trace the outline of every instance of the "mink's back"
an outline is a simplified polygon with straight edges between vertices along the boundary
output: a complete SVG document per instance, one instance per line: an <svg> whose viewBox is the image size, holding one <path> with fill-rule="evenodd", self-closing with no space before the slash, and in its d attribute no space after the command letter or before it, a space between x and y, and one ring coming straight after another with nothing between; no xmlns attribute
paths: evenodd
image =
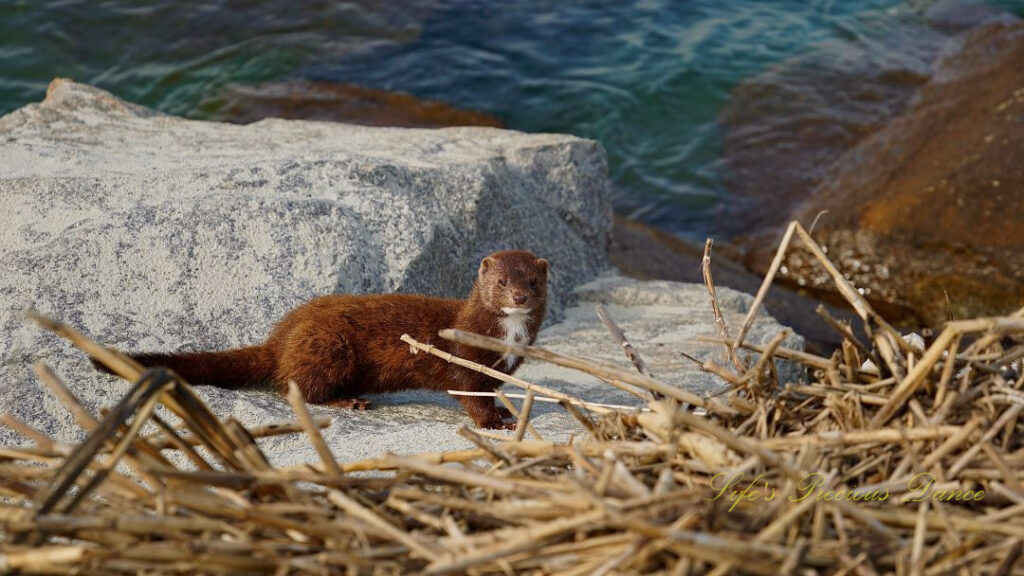
<svg viewBox="0 0 1024 576"><path fill-rule="evenodd" d="M425 354L411 355L408 346L399 339L405 333L422 342L443 346L444 342L437 336L438 330L455 326L465 300L445 299L414 294L387 294L383 295L333 295L316 298L298 307L279 322L266 343L272 353L283 357L291 347L302 346L311 337L343 343L343 348L353 364L347 381L348 393L371 393L392 391L407 388L432 388L444 381L445 364Z"/></svg>
<svg viewBox="0 0 1024 576"><path fill-rule="evenodd" d="M446 299L414 294L353 295L339 294L319 297L309 301L296 308L280 321L270 336L271 341L285 336L299 325L310 322L325 325L338 324L358 331L361 339L394 344L406 332L415 338L426 337L436 338L439 329L453 326L465 300Z"/></svg>

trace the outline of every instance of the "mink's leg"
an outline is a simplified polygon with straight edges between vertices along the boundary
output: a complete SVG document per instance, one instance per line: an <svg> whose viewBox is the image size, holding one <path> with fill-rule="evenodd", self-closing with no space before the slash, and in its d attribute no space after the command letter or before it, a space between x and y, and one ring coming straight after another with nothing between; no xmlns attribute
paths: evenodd
<svg viewBox="0 0 1024 576"><path fill-rule="evenodd" d="M367 410L371 404L370 400L358 398L335 398L337 399L328 400L324 402L325 405L337 408L351 409L356 410Z"/></svg>
<svg viewBox="0 0 1024 576"><path fill-rule="evenodd" d="M360 393L355 390L346 390L351 381L354 365L351 349L343 335L339 331L312 322L294 329L281 353L275 378L284 393L288 390L288 382L295 381L307 402L365 409L369 402L347 397Z"/></svg>
<svg viewBox="0 0 1024 576"><path fill-rule="evenodd" d="M457 399L473 420L476 426L480 428L499 429L514 429L516 424L507 409L495 405L495 400L491 397L469 396L456 396Z"/></svg>

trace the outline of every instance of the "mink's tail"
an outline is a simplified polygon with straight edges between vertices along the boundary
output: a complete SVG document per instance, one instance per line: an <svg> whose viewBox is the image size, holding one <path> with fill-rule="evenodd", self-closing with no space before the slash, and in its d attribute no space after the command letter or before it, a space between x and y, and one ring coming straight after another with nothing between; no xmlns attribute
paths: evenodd
<svg viewBox="0 0 1024 576"><path fill-rule="evenodd" d="M253 346L237 349L214 352L157 353L128 354L145 367L165 367L174 371L187 382L194 385L208 385L230 389L236 389L266 381L272 377L276 368L276 360L271 350L264 346ZM102 371L110 371L94 361L94 365Z"/></svg>

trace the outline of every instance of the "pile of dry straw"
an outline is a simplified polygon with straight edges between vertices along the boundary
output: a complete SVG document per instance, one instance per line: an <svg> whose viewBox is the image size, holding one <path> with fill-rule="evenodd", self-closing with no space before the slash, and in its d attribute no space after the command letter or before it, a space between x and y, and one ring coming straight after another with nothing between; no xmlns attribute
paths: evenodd
<svg viewBox="0 0 1024 576"><path fill-rule="evenodd" d="M336 463L295 389L290 397L298 423L248 430L233 420L220 421L181 380L162 370L148 371L54 321L36 318L135 384L128 395L100 420L83 410L69 390L42 364L38 373L91 435L80 447L63 446L10 417L2 421L35 441L33 447L0 449L0 569L29 573L250 573L441 574L806 573L857 574L1024 573L1016 566L1024 539L1024 370L1024 309L1008 317L951 322L925 350L908 343L867 304L799 225L790 225L757 302L762 298L794 233L817 257L862 320L869 338L859 341L848 325L826 318L846 338L841 350L829 359L781 347L782 335L765 348L744 344L745 325L733 339L719 323L725 361L702 364L728 382L727 394L701 398L647 375L642 360L608 318L638 370L627 370L448 330L444 337L580 369L648 399L649 412L615 411L536 386L528 389L514 437L460 430L478 449ZM534 395L556 397L590 432L587 438L560 445L527 435ZM271 466L253 437L304 431L323 459L319 464L283 469ZM807 365L810 383L778 382L773 359L786 359ZM412 351L427 351L449 361L465 362L407 338ZM166 452L182 452L192 466L175 467ZM166 422L153 408L164 404L181 422ZM714 302L714 285L705 266L707 285ZM150 422L159 432L139 434Z"/></svg>

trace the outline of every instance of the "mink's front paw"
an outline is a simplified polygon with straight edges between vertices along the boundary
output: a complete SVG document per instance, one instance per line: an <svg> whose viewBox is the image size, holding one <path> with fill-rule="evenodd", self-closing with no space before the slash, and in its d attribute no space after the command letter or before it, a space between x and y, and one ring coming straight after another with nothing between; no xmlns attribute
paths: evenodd
<svg viewBox="0 0 1024 576"><path fill-rule="evenodd" d="M511 420L502 419L501 421L497 422L493 425L486 426L487 428L501 430L515 430L517 425L517 421Z"/></svg>
<svg viewBox="0 0 1024 576"><path fill-rule="evenodd" d="M491 429L495 429L514 430L516 426L516 421L512 419L503 417L501 413L497 410L479 418L474 418L475 423L478 428ZM505 410L506 414L509 411Z"/></svg>
<svg viewBox="0 0 1024 576"><path fill-rule="evenodd" d="M365 411L370 407L370 400L355 398L340 398L328 401L326 404L331 407Z"/></svg>

